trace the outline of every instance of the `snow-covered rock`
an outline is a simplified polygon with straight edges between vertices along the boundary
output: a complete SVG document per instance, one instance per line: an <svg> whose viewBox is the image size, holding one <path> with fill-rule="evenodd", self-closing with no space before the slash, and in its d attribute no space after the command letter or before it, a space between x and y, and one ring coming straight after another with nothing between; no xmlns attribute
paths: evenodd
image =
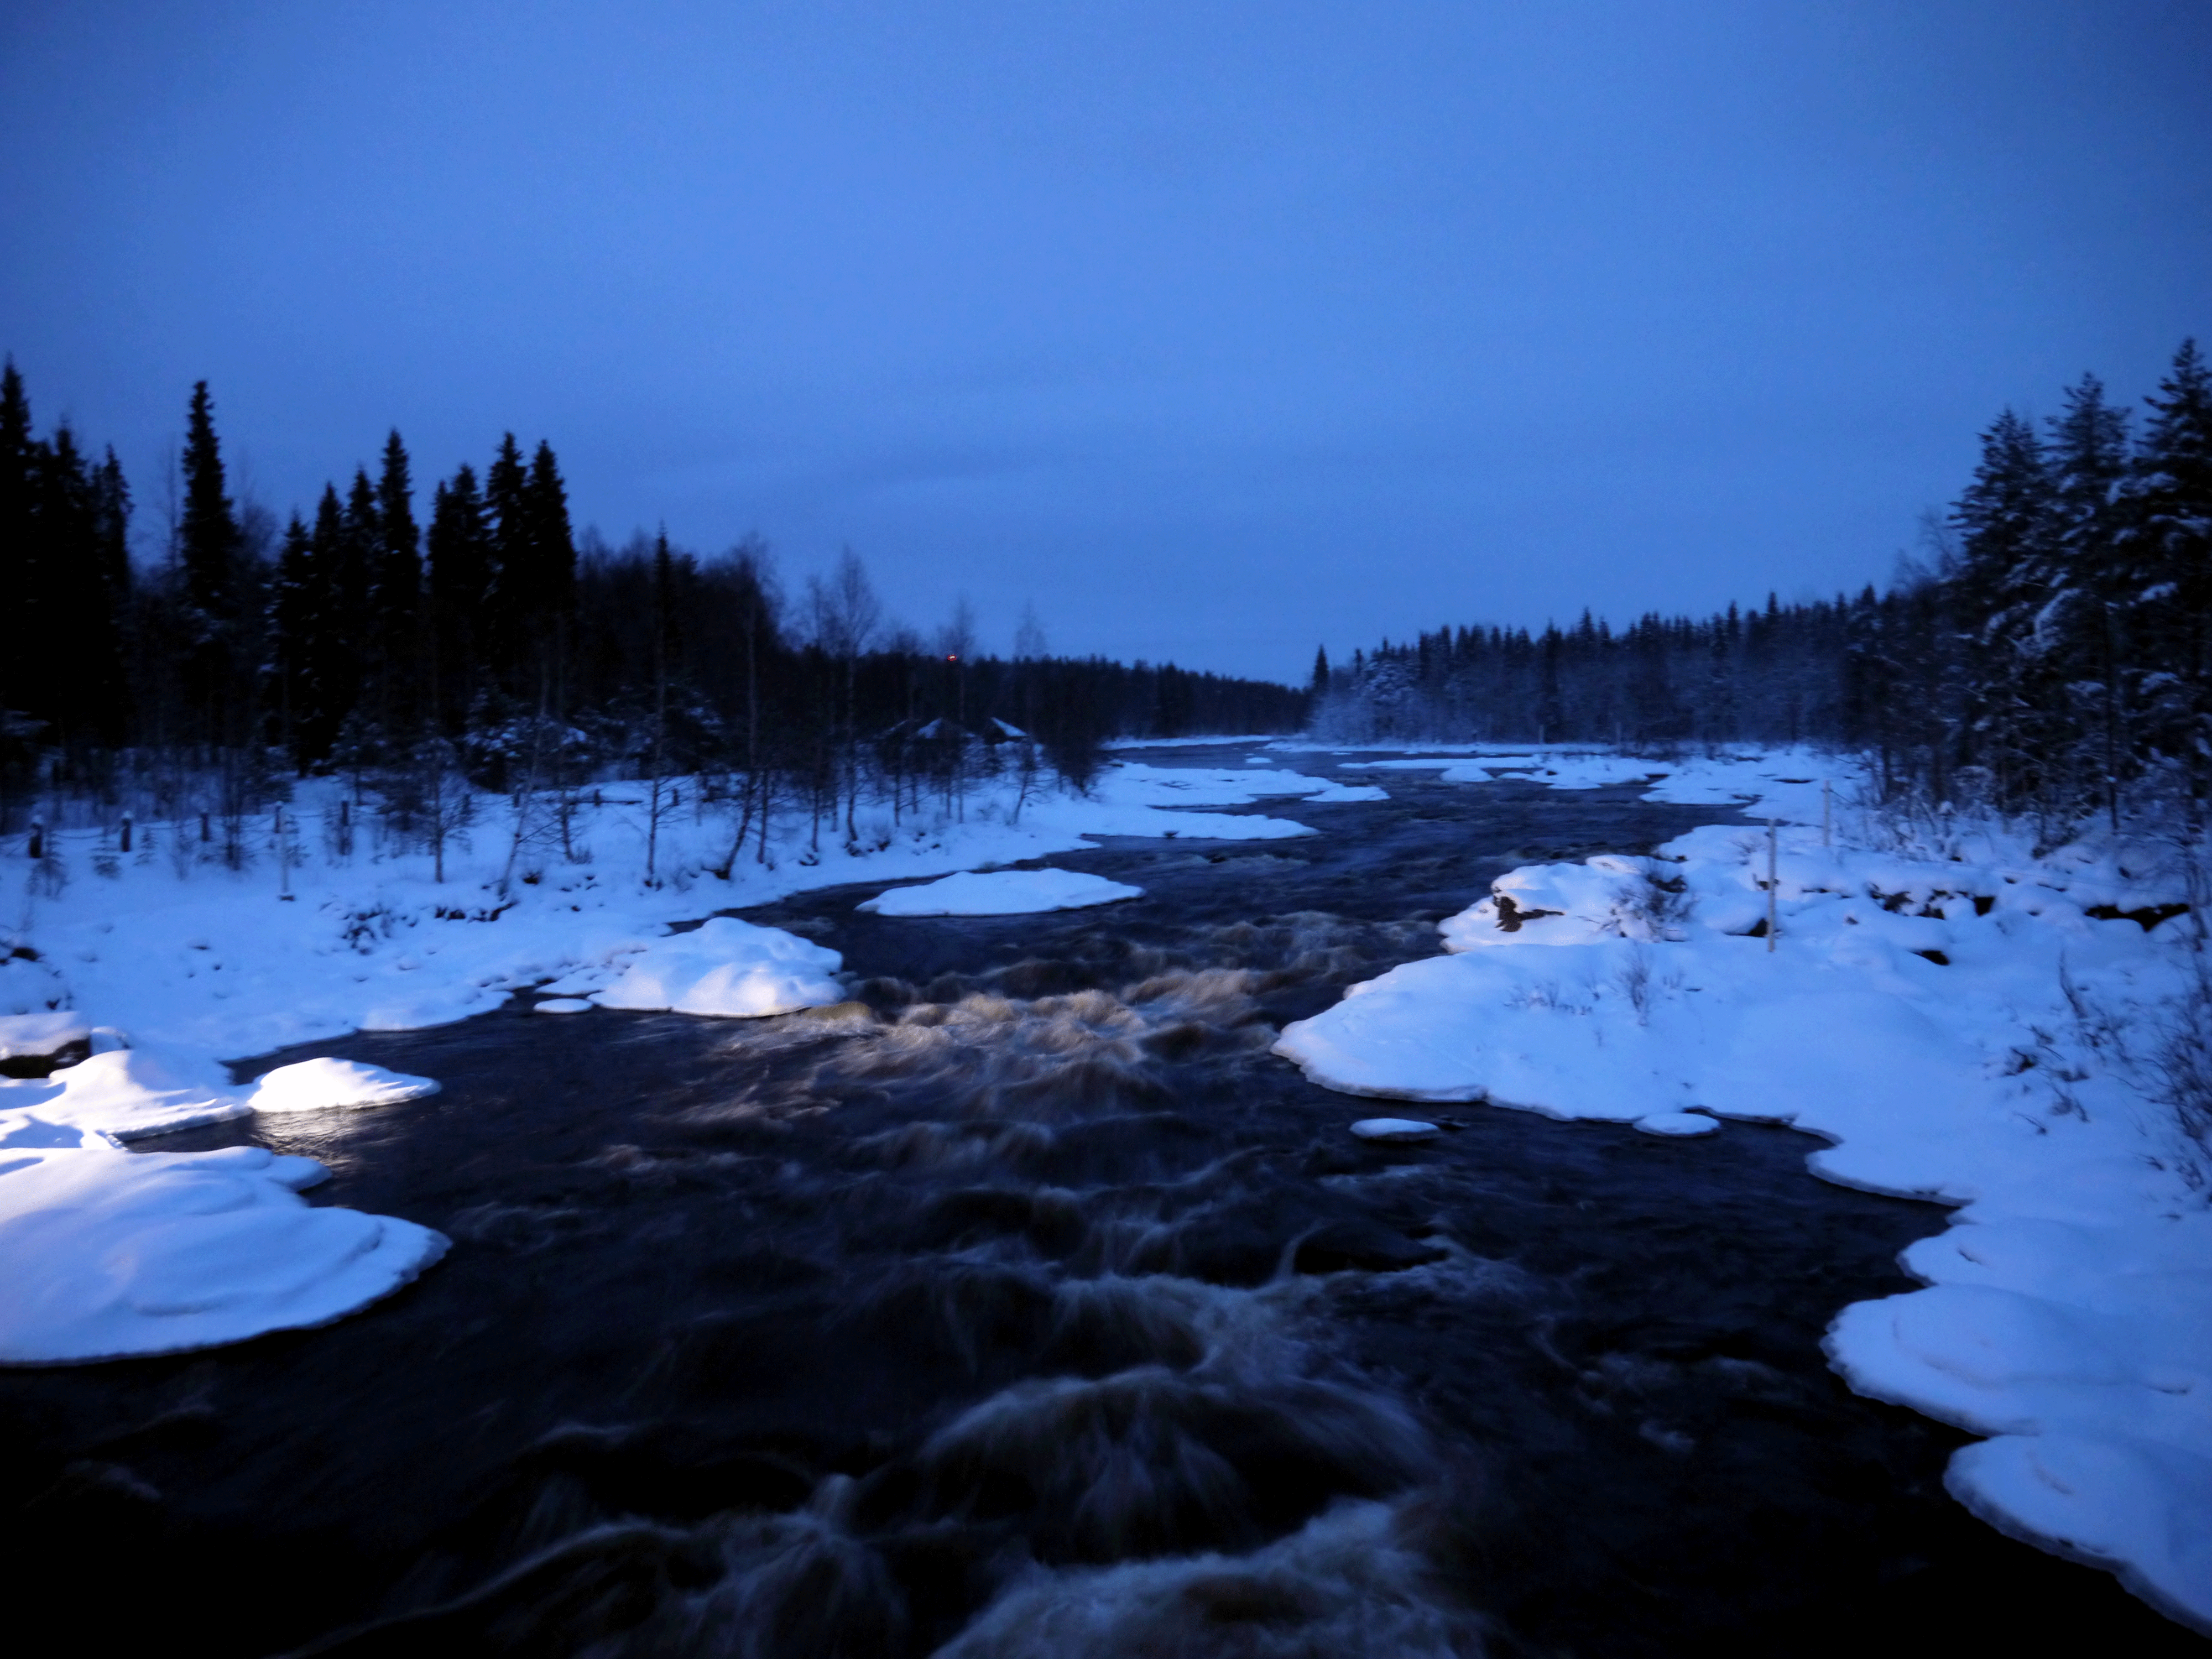
<svg viewBox="0 0 2212 1659"><path fill-rule="evenodd" d="M857 906L858 909L890 916L1004 915L1086 908L1142 896L1143 889L1090 874L1055 868L1038 870L957 873L932 882L890 890Z"/></svg>
<svg viewBox="0 0 2212 1659"><path fill-rule="evenodd" d="M633 957L620 976L592 1000L603 1007L641 1011L668 1011L712 1017L756 1018L844 1000L845 991L832 976L842 965L841 954L788 933L727 917L715 917L695 930L654 943Z"/></svg>
<svg viewBox="0 0 2212 1659"><path fill-rule="evenodd" d="M261 1113L283 1113L343 1108L358 1109L398 1103L437 1093L441 1085L433 1079L401 1073L365 1063L328 1057L319 1057L276 1068L261 1077L247 1101L252 1110Z"/></svg>

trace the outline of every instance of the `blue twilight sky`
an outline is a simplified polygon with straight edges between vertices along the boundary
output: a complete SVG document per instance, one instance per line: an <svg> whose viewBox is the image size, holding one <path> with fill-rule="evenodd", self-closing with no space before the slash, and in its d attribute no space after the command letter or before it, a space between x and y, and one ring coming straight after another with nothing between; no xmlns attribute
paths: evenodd
<svg viewBox="0 0 2212 1659"><path fill-rule="evenodd" d="M966 590L995 649L1033 599L1054 648L1301 678L1319 641L1334 653L1439 623L1690 609L1878 581L1972 465L1977 431L2008 401L2051 412L2063 384L2094 369L2130 401L2151 388L2182 336L2212 335L2212 14L2205 0L1409 0L1339 3L1017 0L507 5L14 1L0 15L0 343L27 374L37 415L118 447L152 529L191 381L207 377L242 482L278 511L305 506L401 428L422 489L512 430L559 451L578 520L617 541L641 525L703 550L760 532L793 581L853 545L899 615L927 628Z"/></svg>

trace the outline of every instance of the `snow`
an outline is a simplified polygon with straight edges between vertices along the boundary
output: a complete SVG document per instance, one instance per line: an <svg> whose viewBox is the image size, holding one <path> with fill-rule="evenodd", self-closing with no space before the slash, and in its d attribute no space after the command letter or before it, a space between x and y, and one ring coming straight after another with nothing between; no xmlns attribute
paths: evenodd
<svg viewBox="0 0 2212 1659"><path fill-rule="evenodd" d="M49 879L23 890L20 921L0 938L0 1040L8 1055L51 1053L89 1036L93 1058L41 1079L0 1079L0 1353L17 1363L52 1363L208 1346L337 1318L387 1293L437 1260L445 1241L407 1222L302 1205L293 1192L318 1174L312 1162L250 1153L126 1154L118 1144L267 1109L313 1109L417 1097L434 1085L327 1057L276 1070L252 1091L234 1087L219 1060L367 1030L418 1030L491 1011L516 992L544 988L545 1012L607 1006L746 1018L842 1000L836 954L789 934L722 916L676 935L671 924L826 885L930 875L1089 848L1097 834L1269 840L1312 832L1281 817L1199 811L1331 787L1273 768L1209 773L1202 787L1182 790L1152 767L1115 764L1090 796L980 783L950 810L919 817L865 806L854 842L812 842L805 819L780 815L763 861L753 842L732 861L727 808L707 808L695 783L658 826L657 883L644 882L644 790L603 787L604 805L579 805L562 839L541 810L514 855L511 804L480 799L474 829L447 845L443 883L427 853L379 845L371 813L356 806L352 849L337 849L338 781L307 783L285 814L289 871L281 877L267 818L246 837L241 869L211 862L197 824L142 823L131 856L101 832L50 830ZM19 842L0 847L0 875L21 870Z"/></svg>
<svg viewBox="0 0 2212 1659"><path fill-rule="evenodd" d="M921 884L891 890L858 905L857 909L891 916L1006 915L1086 908L1142 896L1143 889L1086 873L1048 867L1042 870L958 873Z"/></svg>
<svg viewBox="0 0 2212 1659"><path fill-rule="evenodd" d="M24 1058L42 1058L56 1054L73 1044L90 1041L93 1027L80 1016L69 1011L0 1016L0 1060Z"/></svg>
<svg viewBox="0 0 2212 1659"><path fill-rule="evenodd" d="M1400 1118L1382 1117L1361 1120L1351 1124L1351 1133L1360 1139L1387 1142L1412 1141L1431 1139L1440 1133L1437 1126L1426 1121Z"/></svg>
<svg viewBox="0 0 2212 1659"><path fill-rule="evenodd" d="M96 1054L76 1066L56 1070L45 1080L0 1081L0 1114L27 1110L46 1122L106 1133L124 1141L246 1116L252 1108L230 1086L226 1073L208 1060L192 1056L140 1048Z"/></svg>
<svg viewBox="0 0 2212 1659"><path fill-rule="evenodd" d="M325 1177L320 1164L246 1146L195 1154L130 1153L101 1139L27 1113L0 1112L0 1364L53 1364L175 1352L240 1340L270 1331L327 1324L392 1292L435 1261L447 1247L444 1237L413 1223L338 1208L310 1208L296 1191Z"/></svg>
<svg viewBox="0 0 2212 1659"><path fill-rule="evenodd" d="M1633 1121L1633 1127L1644 1133L1668 1138L1693 1138L1715 1133L1720 1127L1718 1120L1704 1114L1683 1111L1650 1113Z"/></svg>
<svg viewBox="0 0 2212 1659"><path fill-rule="evenodd" d="M695 930L650 945L634 957L613 982L591 1000L602 1007L643 1011L665 1011L719 1018L759 1018L843 1001L847 993L832 975L842 966L841 954L781 930L718 915Z"/></svg>
<svg viewBox="0 0 2212 1659"><path fill-rule="evenodd" d="M333 1109L361 1109L398 1103L437 1093L441 1086L435 1080L393 1072L376 1066L329 1057L319 1057L276 1068L260 1078L247 1103L258 1113L285 1113Z"/></svg>
<svg viewBox="0 0 2212 1659"><path fill-rule="evenodd" d="M1440 929L1449 954L1399 967L1283 1032L1277 1049L1326 1086L1373 1098L1486 1103L1674 1134L1712 1133L1717 1118L1791 1123L1828 1143L1808 1159L1816 1175L1857 1188L1956 1204L1946 1231L1911 1246L1903 1263L1927 1288L1843 1309L1827 1336L1831 1360L1853 1388L1989 1437L1955 1455L1948 1484L1962 1502L2004 1531L2103 1566L2172 1617L2212 1632L2212 1212L2185 1176L2191 1153L2169 1109L2154 1103L2150 1044L2192 997L2187 919L2155 930L2086 913L2174 902L2180 885L2155 848L2067 848L2039 859L2000 825L1938 826L1911 845L1840 806L1851 781L1836 762L1787 754L1686 767L1653 788L1684 799L1747 799L1777 817L1776 940L1745 936L1766 916L1767 831L1709 825L1639 859L1610 857L1515 871ZM1837 779L1826 807L1851 845L1822 844L1822 775Z"/></svg>
<svg viewBox="0 0 2212 1659"><path fill-rule="evenodd" d="M568 1014L589 1012L594 1005L585 999L568 997L543 999L534 1004L532 1012L540 1013Z"/></svg>

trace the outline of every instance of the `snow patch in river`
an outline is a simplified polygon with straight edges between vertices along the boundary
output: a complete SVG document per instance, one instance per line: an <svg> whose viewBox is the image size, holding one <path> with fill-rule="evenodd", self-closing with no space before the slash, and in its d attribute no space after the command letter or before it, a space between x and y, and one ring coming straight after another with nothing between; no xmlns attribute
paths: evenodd
<svg viewBox="0 0 2212 1659"><path fill-rule="evenodd" d="M1142 896L1143 889L1091 874L1054 868L1039 870L957 873L932 882L891 890L855 906L859 910L891 916L1005 915L1087 908Z"/></svg>

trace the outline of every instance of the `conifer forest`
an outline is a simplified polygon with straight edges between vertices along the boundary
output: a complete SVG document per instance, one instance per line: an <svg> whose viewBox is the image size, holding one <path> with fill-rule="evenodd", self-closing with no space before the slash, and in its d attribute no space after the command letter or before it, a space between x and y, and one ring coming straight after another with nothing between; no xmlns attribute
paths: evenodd
<svg viewBox="0 0 2212 1659"><path fill-rule="evenodd" d="M2035 815L2052 835L2095 811L2118 821L2131 789L2176 797L2200 820L2212 793L2212 377L2195 342L2184 343L2139 421L2091 374L2064 391L2060 413L2041 423L2007 410L1982 434L1980 462L1953 507L1927 525L1925 558L1907 564L1888 588L1703 617L1647 615L1618 629L1586 613L1571 628L1450 626L1314 668L1315 732L1341 740L1589 741L1671 754L1732 742L1810 743L1869 752L1890 790Z"/></svg>
<svg viewBox="0 0 2212 1659"><path fill-rule="evenodd" d="M888 619L856 555L788 593L758 538L706 557L640 533L619 548L573 532L556 452L504 437L481 473L464 463L418 508L410 455L395 431L377 461L284 522L230 494L208 387L192 391L172 517L153 559L132 558L134 495L112 449L97 456L64 424L41 436L12 363L0 393L0 568L18 623L0 674L0 816L16 825L41 798L150 791L149 810L243 811L283 794L284 777L339 770L374 780L397 815L443 769L492 788L574 782L611 773L708 774L750 799L787 798L825 815L837 799L1024 738L1079 787L1109 738L1301 730L1338 741L1593 741L1662 754L1740 742L1816 743L1869 752L1888 788L2031 812L2054 828L2100 811L2117 821L2130 789L2152 788L2203 807L2212 793L2212 375L2194 341L2184 343L2139 420L2092 374L2064 391L2061 412L2040 423L2007 410L1982 434L1979 466L1888 589L1686 616L1528 628L1460 623L1316 665L1306 689L1159 665L1050 656L1033 623L1009 655L976 654L964 601L929 639Z"/></svg>
<svg viewBox="0 0 2212 1659"><path fill-rule="evenodd" d="M706 557L641 533L619 548L574 531L556 452L505 436L480 474L465 463L419 503L409 452L393 431L376 463L285 521L231 493L208 386L191 391L172 522L154 532L155 556L133 560L134 495L111 448L94 459L66 424L39 436L22 378L10 362L0 391L0 586L11 605L10 646L0 668L0 828L18 829L37 814L240 819L309 775L346 774L404 841L451 780L501 791L572 787L602 776L696 775L764 823L770 811L805 811L819 827L869 790L892 800L946 774L1046 765L1078 787L1089 781L1108 738L1297 730L1308 707L1302 690L1177 667L1051 656L1032 617L1008 656L978 653L965 599L927 637L888 617L857 555L788 592L757 538Z"/></svg>

